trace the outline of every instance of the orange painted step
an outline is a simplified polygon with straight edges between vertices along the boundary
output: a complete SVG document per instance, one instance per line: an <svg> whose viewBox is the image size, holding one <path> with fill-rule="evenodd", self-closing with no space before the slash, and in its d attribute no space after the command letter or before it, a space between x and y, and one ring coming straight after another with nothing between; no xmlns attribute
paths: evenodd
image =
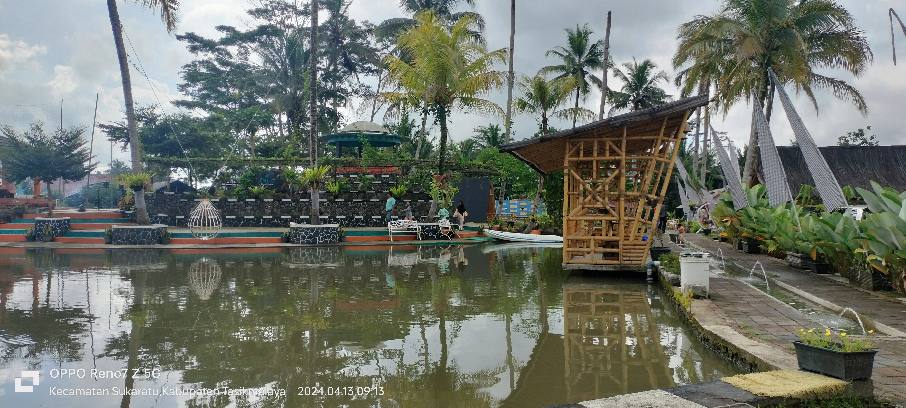
<svg viewBox="0 0 906 408"><path fill-rule="evenodd" d="M232 238L216 238L205 240L194 238L171 238L170 243L173 244L258 244L283 243L282 237L234 237Z"/></svg>
<svg viewBox="0 0 906 408"><path fill-rule="evenodd" d="M3 223L5 224L0 224L0 229L7 229L23 230L32 226L34 225L32 224L14 223Z"/></svg>
<svg viewBox="0 0 906 408"><path fill-rule="evenodd" d="M72 237L61 236L54 238L54 242L67 243L74 243L97 244L104 244L105 242L104 238L88 237Z"/></svg>
<svg viewBox="0 0 906 408"><path fill-rule="evenodd" d="M78 212L55 212L54 217L68 217L72 219L100 219L121 218L125 217L120 212L86 212L82 213ZM40 217L46 217L46 214L25 214L20 218L28 219L32 219Z"/></svg>
<svg viewBox="0 0 906 408"><path fill-rule="evenodd" d="M23 235L7 235L3 234L5 235L0 235L0 242L25 242L27 238Z"/></svg>
<svg viewBox="0 0 906 408"><path fill-rule="evenodd" d="M380 236L376 235L370 236L364 236L346 235L342 240L346 242L373 242L390 241L390 237L386 235ZM416 235L398 235L394 234L393 242L404 241L413 241L417 240Z"/></svg>

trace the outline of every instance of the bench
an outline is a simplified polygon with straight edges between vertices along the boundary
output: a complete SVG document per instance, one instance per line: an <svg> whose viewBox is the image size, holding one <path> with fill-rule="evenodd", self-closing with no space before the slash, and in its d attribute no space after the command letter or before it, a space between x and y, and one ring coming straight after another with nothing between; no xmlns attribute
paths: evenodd
<svg viewBox="0 0 906 408"><path fill-rule="evenodd" d="M387 226L388 230L388 234L391 242L393 241L393 233L408 232L415 232L419 240L421 240L421 228L415 220L407 220L404 219L400 220L395 220L388 222Z"/></svg>

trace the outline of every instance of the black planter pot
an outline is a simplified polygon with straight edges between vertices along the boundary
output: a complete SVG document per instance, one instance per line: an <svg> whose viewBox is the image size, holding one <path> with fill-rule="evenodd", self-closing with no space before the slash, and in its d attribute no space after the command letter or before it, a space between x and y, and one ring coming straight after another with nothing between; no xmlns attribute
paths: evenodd
<svg viewBox="0 0 906 408"><path fill-rule="evenodd" d="M658 261L661 256L670 253L671 251L670 247L666 247L652 246L650 250L651 261Z"/></svg>
<svg viewBox="0 0 906 408"><path fill-rule="evenodd" d="M832 269L830 264L822 261L812 261L811 265L811 269L813 273L820 274L828 274L832 273Z"/></svg>
<svg viewBox="0 0 906 408"><path fill-rule="evenodd" d="M742 246L743 246L742 250L746 253L751 254L759 254L761 253L760 249L760 245L758 241L753 239L747 239L743 241Z"/></svg>
<svg viewBox="0 0 906 408"><path fill-rule="evenodd" d="M876 291L889 291L894 290L893 286L887 276L865 264L857 262L850 266L846 277L852 284L867 290Z"/></svg>
<svg viewBox="0 0 906 408"><path fill-rule="evenodd" d="M699 232L703 235L710 235L712 230L711 228L702 228Z"/></svg>
<svg viewBox="0 0 906 408"><path fill-rule="evenodd" d="M735 242L735 248L740 251L742 251L744 250L743 245L743 240L739 239L738 238Z"/></svg>
<svg viewBox="0 0 906 408"><path fill-rule="evenodd" d="M873 360L878 350L872 350L860 352L841 352L815 347L796 341L794 343L799 367L801 370L813 372L848 381L870 379L872 375Z"/></svg>

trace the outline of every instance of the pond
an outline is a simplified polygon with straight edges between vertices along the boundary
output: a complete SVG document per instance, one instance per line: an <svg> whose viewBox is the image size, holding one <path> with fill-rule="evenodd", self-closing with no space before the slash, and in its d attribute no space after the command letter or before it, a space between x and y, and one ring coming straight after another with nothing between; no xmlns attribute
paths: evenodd
<svg viewBox="0 0 906 408"><path fill-rule="evenodd" d="M0 393L4 406L133 407L211 406L310 407L543 407L656 388L715 380L739 370L701 345L677 315L660 288L635 278L570 275L561 270L561 250L508 245L280 248L205 250L33 250L1 248L0 259ZM16 392L13 384L22 371L37 371L41 381L28 392ZM25 377L20 384L27 388L32 381Z"/></svg>

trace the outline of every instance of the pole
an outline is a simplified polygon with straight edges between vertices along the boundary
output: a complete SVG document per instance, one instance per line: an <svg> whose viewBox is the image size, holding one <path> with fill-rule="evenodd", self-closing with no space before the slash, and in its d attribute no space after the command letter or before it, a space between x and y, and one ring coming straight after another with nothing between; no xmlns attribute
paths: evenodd
<svg viewBox="0 0 906 408"><path fill-rule="evenodd" d="M93 157L93 144L96 125L96 119L99 97L99 91L96 95L96 102L95 104L93 121L89 147L88 169L89 169L86 179L85 192L90 185L91 167L91 161ZM85 202L87 198L83 196L81 206L80 204L79 211L81 212L85 211ZM111 152L112 155L112 149Z"/></svg>

